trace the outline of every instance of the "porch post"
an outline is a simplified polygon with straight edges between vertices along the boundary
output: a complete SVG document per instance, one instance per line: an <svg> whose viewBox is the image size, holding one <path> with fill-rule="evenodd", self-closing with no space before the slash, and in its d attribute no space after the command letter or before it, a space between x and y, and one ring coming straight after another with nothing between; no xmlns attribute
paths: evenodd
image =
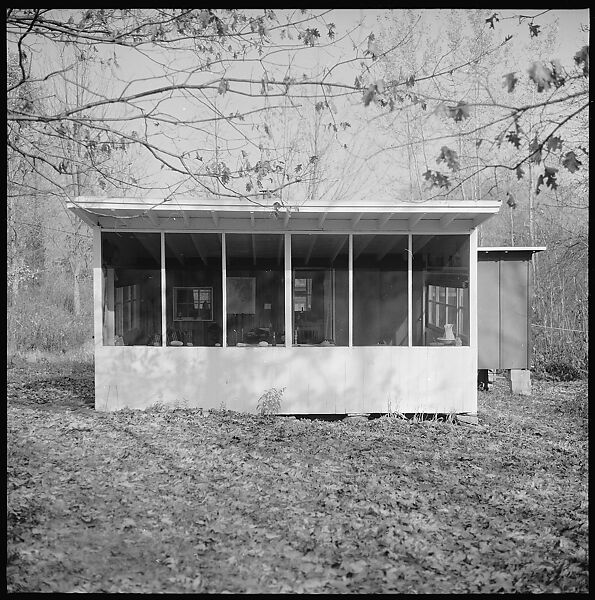
<svg viewBox="0 0 595 600"><path fill-rule="evenodd" d="M103 345L103 277L101 255L102 255L101 242L101 228L97 226L93 228L93 296L94 318L94 348L96 349Z"/></svg>
<svg viewBox="0 0 595 600"><path fill-rule="evenodd" d="M348 347L353 347L353 234L349 233L348 274Z"/></svg>
<svg viewBox="0 0 595 600"><path fill-rule="evenodd" d="M222 271L222 346L223 348L227 347L227 287L226 282L227 278L226 263L226 236L225 232L221 232L221 247Z"/></svg>
<svg viewBox="0 0 595 600"><path fill-rule="evenodd" d="M407 254L408 260L408 281L407 285L408 289L407 303L408 319L407 321L408 325L408 347L413 347L413 342L412 338L413 332L413 324L412 320L413 314L412 300L413 290L412 272L413 268L412 236L410 232L408 235L408 250Z"/></svg>
<svg viewBox="0 0 595 600"><path fill-rule="evenodd" d="M166 281L165 258L165 234L162 230L160 233L161 257L161 318L162 322L161 331L162 336L161 345L162 347L167 345L167 334L166 311Z"/></svg>
<svg viewBox="0 0 595 600"><path fill-rule="evenodd" d="M291 347L293 341L293 337L292 312L293 308L292 305L293 301L292 296L292 282L291 259L291 234L286 232L284 235L284 284L285 292L284 296L285 304L285 347Z"/></svg>
<svg viewBox="0 0 595 600"><path fill-rule="evenodd" d="M478 233L475 227L470 234L470 240L469 249L470 253L469 268L469 332L470 338L469 342L471 351L471 360L473 376L473 393L475 400L475 412L477 412L477 382L478 360L478 322L477 317L478 313L477 300L478 302L477 285L477 265L478 259L477 254L477 241Z"/></svg>

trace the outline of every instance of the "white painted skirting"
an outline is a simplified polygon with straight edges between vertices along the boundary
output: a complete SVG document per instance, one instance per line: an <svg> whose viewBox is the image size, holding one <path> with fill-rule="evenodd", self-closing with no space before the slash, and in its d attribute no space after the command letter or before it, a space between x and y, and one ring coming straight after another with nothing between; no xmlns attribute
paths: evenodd
<svg viewBox="0 0 595 600"><path fill-rule="evenodd" d="M407 413L424 412L428 413L477 412L476 372L474 368L476 350L469 347L283 347L253 348L118 346L96 346L95 362L96 382L96 410L107 411L129 408L144 409L159 403L171 406L212 408L254 413L260 396L271 388L285 388L280 412L287 414L326 414L403 412Z"/></svg>

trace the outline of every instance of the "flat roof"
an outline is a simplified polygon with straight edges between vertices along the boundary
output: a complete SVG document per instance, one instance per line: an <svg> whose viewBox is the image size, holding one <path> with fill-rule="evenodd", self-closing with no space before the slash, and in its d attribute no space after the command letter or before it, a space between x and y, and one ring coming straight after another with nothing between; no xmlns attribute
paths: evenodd
<svg viewBox="0 0 595 600"><path fill-rule="evenodd" d="M392 204L380 203L375 205L373 197L368 204L335 203L330 205L324 205L311 202L292 207L285 207L272 199L264 203L254 203L236 198L202 199L184 197L158 198L80 196L67 203L68 208L89 225L108 229L125 228L142 228L166 230L182 230L187 229L232 231L242 229L273 231L307 230L311 231L330 230L371 230L402 231L416 229L442 230L473 229L499 211L501 205L500 201L471 201L438 199L425 202L404 202L396 200Z"/></svg>

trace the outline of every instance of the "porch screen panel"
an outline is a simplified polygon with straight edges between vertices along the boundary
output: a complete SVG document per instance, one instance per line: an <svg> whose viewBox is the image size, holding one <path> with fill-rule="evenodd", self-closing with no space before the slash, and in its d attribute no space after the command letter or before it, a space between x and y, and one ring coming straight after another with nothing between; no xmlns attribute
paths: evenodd
<svg viewBox="0 0 595 600"><path fill-rule="evenodd" d="M413 318L413 346L446 346L469 345L469 276L470 246L469 235L413 235L413 283L412 296Z"/></svg>
<svg viewBox="0 0 595 600"><path fill-rule="evenodd" d="M284 321L285 317L284 298L284 234L233 234L226 234L226 262L227 346L279 346L285 342Z"/></svg>
<svg viewBox="0 0 595 600"><path fill-rule="evenodd" d="M412 240L413 244L413 346L469 346L469 256L470 248L468 235L414 235Z"/></svg>
<svg viewBox="0 0 595 600"><path fill-rule="evenodd" d="M222 242L220 233L165 233L166 284L166 302L167 346L221 346L223 317L222 304Z"/></svg>
<svg viewBox="0 0 595 600"><path fill-rule="evenodd" d="M161 345L161 246L159 233L101 232L102 254L103 298L102 304L103 314L103 345Z"/></svg>
<svg viewBox="0 0 595 600"><path fill-rule="evenodd" d="M293 234L291 238L293 314L292 325L292 344L297 345L325 345L348 346L349 342L348 330L349 326L349 283L348 272L349 240L348 235L320 234Z"/></svg>
<svg viewBox="0 0 595 600"><path fill-rule="evenodd" d="M353 236L353 323L354 331L353 342L355 346L389 345L408 346L408 235L358 235Z"/></svg>

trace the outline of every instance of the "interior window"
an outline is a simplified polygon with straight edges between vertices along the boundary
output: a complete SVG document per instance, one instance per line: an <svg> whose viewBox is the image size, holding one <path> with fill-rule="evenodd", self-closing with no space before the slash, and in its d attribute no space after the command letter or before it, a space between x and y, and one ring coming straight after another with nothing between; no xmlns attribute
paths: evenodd
<svg viewBox="0 0 595 600"><path fill-rule="evenodd" d="M226 243L227 346L277 346L285 343L284 318L284 234L226 234Z"/></svg>
<svg viewBox="0 0 595 600"><path fill-rule="evenodd" d="M167 346L222 346L222 242L220 233L167 233L165 238L166 284L166 302Z"/></svg>
<svg viewBox="0 0 595 600"><path fill-rule="evenodd" d="M159 233L131 233L101 232L102 252L103 300L103 345L161 345L161 242Z"/></svg>
<svg viewBox="0 0 595 600"><path fill-rule="evenodd" d="M469 257L470 247L468 235L414 235L412 239L413 245L413 345L422 346L446 346L469 345Z"/></svg>
<svg viewBox="0 0 595 600"><path fill-rule="evenodd" d="M322 345L347 346L349 342L348 333L348 264L349 240L347 235L321 234L296 234L291 236L293 317L292 321L292 344L303 346Z"/></svg>

